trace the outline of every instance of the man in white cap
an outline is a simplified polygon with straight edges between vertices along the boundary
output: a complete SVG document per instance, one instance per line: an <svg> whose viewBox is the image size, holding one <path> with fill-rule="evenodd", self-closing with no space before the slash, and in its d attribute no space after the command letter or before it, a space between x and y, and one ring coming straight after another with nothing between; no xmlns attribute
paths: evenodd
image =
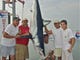
<svg viewBox="0 0 80 60"><path fill-rule="evenodd" d="M51 30L49 31L46 26L45 29L46 33L50 34L48 35L52 34L53 34L53 35L55 42L55 47L54 52L55 60L57 56L58 60L61 60L62 58L61 59L62 55L62 33L60 27L60 22L57 20L55 20L54 23L54 25L56 29L53 30L53 28L51 32Z"/></svg>
<svg viewBox="0 0 80 60"><path fill-rule="evenodd" d="M24 38L20 37L22 38L17 38L16 41L16 60L26 60L27 57L27 60L29 59L29 53L28 48L29 38ZM22 21L22 23L19 27L19 35L24 36L29 35L30 32L28 31L30 30L28 25L28 21L25 17Z"/></svg>

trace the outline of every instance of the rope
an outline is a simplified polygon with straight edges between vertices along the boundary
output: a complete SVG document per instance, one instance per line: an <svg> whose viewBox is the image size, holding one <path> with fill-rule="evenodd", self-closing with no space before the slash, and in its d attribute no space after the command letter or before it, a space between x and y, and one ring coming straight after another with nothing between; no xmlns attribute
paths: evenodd
<svg viewBox="0 0 80 60"><path fill-rule="evenodd" d="M8 7L11 8L12 8L12 5L11 7L9 3L8 2Z"/></svg>
<svg viewBox="0 0 80 60"><path fill-rule="evenodd" d="M22 6L22 18L23 20L24 8L24 3Z"/></svg>

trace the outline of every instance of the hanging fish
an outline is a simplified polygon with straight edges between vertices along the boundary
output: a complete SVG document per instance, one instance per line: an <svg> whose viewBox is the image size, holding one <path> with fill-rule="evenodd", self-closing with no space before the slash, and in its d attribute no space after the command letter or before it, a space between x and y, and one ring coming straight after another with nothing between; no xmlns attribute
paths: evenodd
<svg viewBox="0 0 80 60"><path fill-rule="evenodd" d="M39 0L33 0L32 14L31 28L31 32L33 37L34 37L35 45L37 46L36 49L37 51L43 59L45 58L44 55L45 55L44 50L44 46L43 33L43 20L41 14L39 3Z"/></svg>

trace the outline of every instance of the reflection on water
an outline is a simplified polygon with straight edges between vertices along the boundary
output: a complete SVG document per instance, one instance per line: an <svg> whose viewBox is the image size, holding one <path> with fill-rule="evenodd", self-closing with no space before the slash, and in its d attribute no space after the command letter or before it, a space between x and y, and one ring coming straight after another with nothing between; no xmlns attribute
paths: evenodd
<svg viewBox="0 0 80 60"><path fill-rule="evenodd" d="M79 60L80 58L80 40L76 40L76 43L73 50L73 56L74 60Z"/></svg>

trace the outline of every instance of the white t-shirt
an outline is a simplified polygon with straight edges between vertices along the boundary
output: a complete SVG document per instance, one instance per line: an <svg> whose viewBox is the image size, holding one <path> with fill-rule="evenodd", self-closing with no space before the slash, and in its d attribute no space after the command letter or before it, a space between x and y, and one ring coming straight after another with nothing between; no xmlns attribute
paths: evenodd
<svg viewBox="0 0 80 60"><path fill-rule="evenodd" d="M16 36L16 35L18 32L18 27L16 27L12 24L10 24L6 27L5 32L12 36ZM1 41L1 45L8 46L15 46L16 42L15 38L6 38L2 37Z"/></svg>
<svg viewBox="0 0 80 60"><path fill-rule="evenodd" d="M70 42L70 39L74 37L74 36L71 29L67 28L66 30L62 30L63 38L63 49L65 50L69 49L70 45L69 40Z"/></svg>
<svg viewBox="0 0 80 60"><path fill-rule="evenodd" d="M53 36L55 41L55 48L62 48L62 32L61 28L57 29L56 29L51 32L53 32Z"/></svg>

